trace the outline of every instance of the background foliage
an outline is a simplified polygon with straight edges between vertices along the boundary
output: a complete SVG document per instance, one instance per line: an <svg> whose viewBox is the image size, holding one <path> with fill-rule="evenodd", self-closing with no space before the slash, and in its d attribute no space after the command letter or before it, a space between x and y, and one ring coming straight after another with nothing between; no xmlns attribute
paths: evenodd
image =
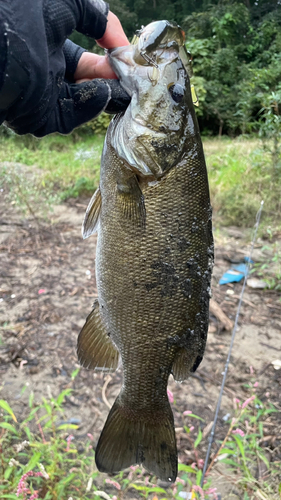
<svg viewBox="0 0 281 500"><path fill-rule="evenodd" d="M215 0L160 0L116 0L110 2L110 9L118 15L128 36L131 37L137 29L153 20L166 19L179 23L186 30L186 44L193 57L194 81L200 101L198 114L201 131L207 134L227 133L231 135L259 130L266 119L274 122L280 112L281 72L281 3L277 0ZM94 41L74 32L72 39L89 50L99 50ZM271 106L268 101L268 95L276 95Z"/></svg>

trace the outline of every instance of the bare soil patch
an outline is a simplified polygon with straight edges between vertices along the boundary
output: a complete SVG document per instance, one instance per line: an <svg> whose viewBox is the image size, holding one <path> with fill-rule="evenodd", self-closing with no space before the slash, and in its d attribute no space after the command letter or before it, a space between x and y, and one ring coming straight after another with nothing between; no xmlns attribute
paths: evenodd
<svg viewBox="0 0 281 500"><path fill-rule="evenodd" d="M82 439L90 432L96 444L108 412L107 403L112 404L120 389L122 377L121 370L111 375L104 375L81 369L78 376L72 381L71 374L78 366L75 349L77 336L90 310L97 293L95 278L95 237L83 241L81 235L81 224L88 201L82 200L57 206L47 220L40 219L40 226L31 217L23 217L19 210L9 204L4 190L0 204L0 250L1 254L0 275L0 381L0 399L6 399L19 417L24 418L28 411L28 396L32 390L39 402L42 396L58 395L61 390L71 387L74 391L65 404L66 419L75 418L80 424L75 438ZM280 410L281 370L275 370L272 361L281 358L281 309L280 294L247 288L232 356L216 434L216 443L225 436L228 426L223 417L234 412L234 397L244 401L250 393L246 386L253 379L258 382L256 391L262 401L271 402ZM188 380L181 384L176 384L171 377L169 387L175 398L174 408L175 424L178 438L179 460L190 465L195 458L183 426L187 421L182 416L183 411L190 410L204 419L205 438L200 449L200 458L204 458L208 442L208 430L213 419L231 336L231 332L226 332L216 317L211 314L208 343L204 359L196 373ZM216 245L216 256L213 281L213 298L232 322L235 317L242 284L219 286L217 281L229 267L229 261L248 254L249 233L233 228L220 230ZM271 437L267 444L270 460L281 459L281 413L276 413L268 422L268 432ZM216 465L217 485L223 498L235 498L235 478L219 480L222 469ZM260 258L259 251L257 247L256 258Z"/></svg>

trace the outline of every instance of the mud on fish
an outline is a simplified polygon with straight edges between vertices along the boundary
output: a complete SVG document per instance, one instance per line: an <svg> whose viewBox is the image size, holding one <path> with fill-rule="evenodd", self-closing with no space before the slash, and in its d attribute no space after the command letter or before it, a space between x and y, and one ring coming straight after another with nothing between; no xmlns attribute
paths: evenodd
<svg viewBox="0 0 281 500"><path fill-rule="evenodd" d="M177 452L173 416L167 396L167 384L170 373L178 381L185 380L200 364L204 352L208 326L208 314L213 253L210 201L206 168L200 135L192 101L189 76L189 59L184 46L184 35L179 27L166 21L151 23L139 32L137 44L112 50L109 55L111 64L123 87L131 95L131 102L125 113L114 116L108 129L102 154L100 184L89 204L83 226L84 239L97 231L96 270L98 298L78 338L78 358L83 367L113 372L121 362L123 367L123 382L121 390L109 414L96 449L96 464L100 471L113 473L135 464L141 464L151 473L166 481L174 482L177 475Z"/></svg>

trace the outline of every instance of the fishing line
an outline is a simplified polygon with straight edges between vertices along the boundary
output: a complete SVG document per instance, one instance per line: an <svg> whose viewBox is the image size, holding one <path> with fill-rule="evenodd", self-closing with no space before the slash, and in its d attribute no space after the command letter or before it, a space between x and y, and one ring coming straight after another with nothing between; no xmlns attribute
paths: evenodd
<svg viewBox="0 0 281 500"><path fill-rule="evenodd" d="M211 451L211 449L214 439L216 426L221 403L228 370L232 349L234 342L238 324L238 321L244 293L251 264L251 259L256 239L258 229L260 222L261 215L264 203L264 201L261 201L261 205L259 210L256 216L256 222L254 228L255 228L250 251L247 264L243 285L240 297L234 324L228 355L223 374L223 378L217 405L215 413L214 421L210 435L208 448L205 460L204 465L201 481L201 488L203 488L203 484Z"/></svg>

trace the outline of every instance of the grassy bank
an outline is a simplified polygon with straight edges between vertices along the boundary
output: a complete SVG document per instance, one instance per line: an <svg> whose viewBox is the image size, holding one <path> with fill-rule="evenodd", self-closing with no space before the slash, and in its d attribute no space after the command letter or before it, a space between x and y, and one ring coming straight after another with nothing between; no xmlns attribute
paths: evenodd
<svg viewBox="0 0 281 500"><path fill-rule="evenodd" d="M239 138L233 139L204 139L204 146L208 168L212 203L219 222L225 225L252 226L262 198L265 203L263 218L264 224L270 225L274 228L280 228L281 173L273 169L270 154L265 151L257 138ZM55 135L39 140L32 137L0 137L0 162L20 163L28 166L30 171L38 172L36 189L43 188L45 192L56 194L58 199L65 199L83 194L91 195L98 184L100 159L104 137L100 135L91 135L81 137L74 135L66 137ZM11 186L13 182L14 165L6 165L5 169L1 168L2 174L9 177Z"/></svg>

